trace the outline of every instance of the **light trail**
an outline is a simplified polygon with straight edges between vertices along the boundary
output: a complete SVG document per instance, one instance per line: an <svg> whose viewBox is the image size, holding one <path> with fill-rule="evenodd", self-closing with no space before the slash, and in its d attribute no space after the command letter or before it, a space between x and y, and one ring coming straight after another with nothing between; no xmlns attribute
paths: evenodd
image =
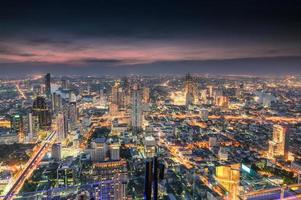
<svg viewBox="0 0 301 200"><path fill-rule="evenodd" d="M257 116L253 116L233 115L223 115L225 116L219 115L212 115L208 116L208 119L222 119L235 121L244 120L262 121L262 120L266 121L277 122L296 123L300 123L301 121L301 117L292 117L272 116L262 116L262 118L261 118ZM169 117L177 119L181 119L194 118L200 117L200 115L198 114L172 114L168 115L164 114L154 114L150 116L163 117Z"/></svg>
<svg viewBox="0 0 301 200"><path fill-rule="evenodd" d="M16 85L16 88L18 92L23 99L27 99L27 98L24 93L20 88L18 82Z"/></svg>
<svg viewBox="0 0 301 200"><path fill-rule="evenodd" d="M56 136L55 138L56 133L54 130L42 143L39 148L37 148L30 159L26 164L23 170L19 173L17 175L15 179L11 185L8 185L8 191L3 200L8 200L13 199L13 196L19 193L19 192L23 186L26 180L30 178L32 174L36 169L39 165L41 161L56 140Z"/></svg>

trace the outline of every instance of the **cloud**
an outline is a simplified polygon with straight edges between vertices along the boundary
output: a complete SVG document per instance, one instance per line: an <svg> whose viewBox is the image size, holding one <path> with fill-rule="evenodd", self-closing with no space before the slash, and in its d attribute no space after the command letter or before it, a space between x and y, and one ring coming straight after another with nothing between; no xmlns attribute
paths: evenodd
<svg viewBox="0 0 301 200"><path fill-rule="evenodd" d="M288 56L301 56L301 47L293 46L288 47L284 44L267 43L259 45L255 43L252 46L245 43L237 43L233 44L225 42L206 41L174 40L137 40L125 40L121 39L109 40L90 38L83 39L51 38L44 37L33 40L3 41L0 44L0 62L21 63L42 63L40 62L55 64L73 64L88 65L94 63L100 63L113 66L128 65L133 65L151 63L169 61L178 61L193 60L197 61L208 60L218 60L248 58Z"/></svg>

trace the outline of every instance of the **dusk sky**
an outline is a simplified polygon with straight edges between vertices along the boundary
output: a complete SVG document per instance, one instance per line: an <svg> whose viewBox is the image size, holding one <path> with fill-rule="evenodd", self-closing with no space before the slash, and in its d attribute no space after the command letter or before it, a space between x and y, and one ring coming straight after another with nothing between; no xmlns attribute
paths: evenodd
<svg viewBox="0 0 301 200"><path fill-rule="evenodd" d="M217 1L213 0L203 1L169 1L165 0L155 1L141 0L137 1L123 0L92 1L86 0L74 1L34 1L8 0L0 2L0 64L1 76L20 75L43 72L50 72L58 75L73 74L96 75L114 74L118 75L138 73L143 74L173 74L191 72L219 74L301 74L301 1L265 1L261 0L245 1Z"/></svg>

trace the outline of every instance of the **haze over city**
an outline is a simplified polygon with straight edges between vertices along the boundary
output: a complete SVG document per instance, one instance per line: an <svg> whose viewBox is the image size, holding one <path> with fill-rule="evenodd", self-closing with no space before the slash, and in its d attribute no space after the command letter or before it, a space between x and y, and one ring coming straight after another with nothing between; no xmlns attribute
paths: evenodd
<svg viewBox="0 0 301 200"><path fill-rule="evenodd" d="M105 1L85 0L39 0L0 0L0 200L212 200L301 200L301 13L301 1L217 0L180 1L162 0L109 0Z"/></svg>

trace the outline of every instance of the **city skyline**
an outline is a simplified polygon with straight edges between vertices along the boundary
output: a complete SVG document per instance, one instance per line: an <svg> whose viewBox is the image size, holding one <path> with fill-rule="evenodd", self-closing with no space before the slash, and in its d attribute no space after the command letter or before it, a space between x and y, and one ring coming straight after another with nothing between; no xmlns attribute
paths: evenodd
<svg viewBox="0 0 301 200"><path fill-rule="evenodd" d="M301 198L301 11L301 1L293 0L229 0L71 0L2 0L0 4L0 152L0 200L42 199L95 200L296 200Z"/></svg>

